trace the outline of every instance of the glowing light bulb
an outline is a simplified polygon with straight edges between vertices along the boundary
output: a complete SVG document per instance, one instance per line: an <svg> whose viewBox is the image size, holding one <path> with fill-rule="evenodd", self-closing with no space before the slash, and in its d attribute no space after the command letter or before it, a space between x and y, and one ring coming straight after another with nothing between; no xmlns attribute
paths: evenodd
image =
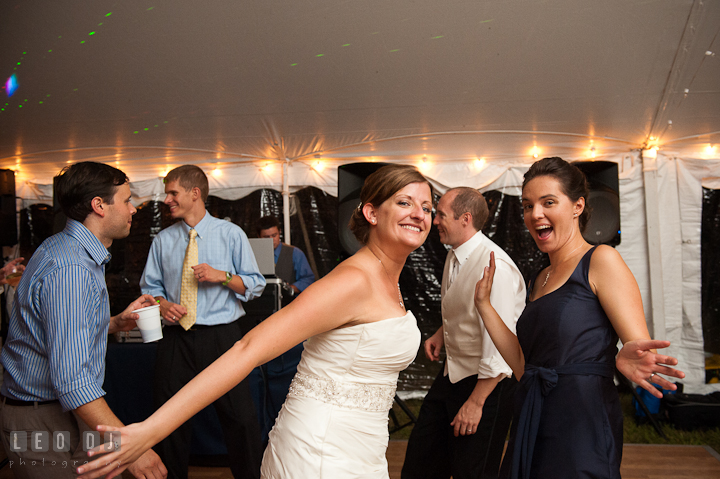
<svg viewBox="0 0 720 479"><path fill-rule="evenodd" d="M261 167L261 170L266 173L269 173L273 171L274 167L272 163L268 162L268 163Z"/></svg>
<svg viewBox="0 0 720 479"><path fill-rule="evenodd" d="M531 150L531 155L536 159L539 157L540 153L540 149L536 146L534 146Z"/></svg>
<svg viewBox="0 0 720 479"><path fill-rule="evenodd" d="M655 159L657 156L657 148L655 147L643 150L643 157Z"/></svg>
<svg viewBox="0 0 720 479"><path fill-rule="evenodd" d="M714 157L716 150L716 146L710 145L708 145L705 149L705 155L708 157Z"/></svg>
<svg viewBox="0 0 720 479"><path fill-rule="evenodd" d="M312 163L312 168L319 173L320 172L322 172L325 166L323 162L319 161L316 161Z"/></svg>
<svg viewBox="0 0 720 479"><path fill-rule="evenodd" d="M216 166L216 168L212 170L212 175L216 177L218 177L222 176L222 171L218 168Z"/></svg>
<svg viewBox="0 0 720 479"><path fill-rule="evenodd" d="M484 168L486 161L484 158L478 158L474 160L474 165L477 170Z"/></svg>
<svg viewBox="0 0 720 479"><path fill-rule="evenodd" d="M418 165L418 169L424 172L428 170L430 170L429 169L431 165L429 161L428 161L426 157L423 157L421 161Z"/></svg>
<svg viewBox="0 0 720 479"><path fill-rule="evenodd" d="M596 150L594 146L590 148L588 157L595 159L593 158L596 158Z"/></svg>

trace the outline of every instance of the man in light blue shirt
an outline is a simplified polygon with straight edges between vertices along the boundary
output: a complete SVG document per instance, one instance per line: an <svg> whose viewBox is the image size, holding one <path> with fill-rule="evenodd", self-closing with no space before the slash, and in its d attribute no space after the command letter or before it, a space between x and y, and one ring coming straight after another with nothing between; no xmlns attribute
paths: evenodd
<svg viewBox="0 0 720 479"><path fill-rule="evenodd" d="M105 266L111 258L108 249L114 240L128 236L135 209L130 202L131 195L127 177L121 170L99 163L83 162L64 168L55 187L56 197L68 219L65 230L45 240L31 258L18 286L12 310L7 341L2 352L4 371L2 389L2 440L16 478L75 478L74 469L88 460L80 435L100 424L123 426L105 402L103 388L108 333L133 329L138 315L132 311L155 303L151 296L145 295L134 302L121 314L111 317L105 277ZM165 477L167 473L157 454L151 450L129 465L117 465L121 473L126 467L136 477ZM16 435L28 431L48 433L46 451L32 450L36 443L29 437L22 438ZM67 444L67 451L55 450L60 442ZM67 433L63 440L52 436Z"/></svg>
<svg viewBox="0 0 720 479"><path fill-rule="evenodd" d="M245 315L241 302L250 300L262 294L265 285L246 235L240 227L230 222L212 217L204 208L209 190L207 178L201 169L192 165L184 165L169 172L165 179L165 204L169 206L172 217L181 220L159 233L152 244L140 284L142 292L154 296L160 304L161 314L165 322L164 337L158 344L153 395L155 407L160 407L196 375L234 345L242 336L238 319ZM259 479L261 456L260 432L247 381L244 381L214 403L223 430L232 472L235 478ZM187 478L188 460L190 455L191 423L187 422L157 445L156 449L168 467L170 477ZM191 279L186 284L195 280L196 294L183 293L183 271L185 259L191 241L197 242L197 264L189 264Z"/></svg>

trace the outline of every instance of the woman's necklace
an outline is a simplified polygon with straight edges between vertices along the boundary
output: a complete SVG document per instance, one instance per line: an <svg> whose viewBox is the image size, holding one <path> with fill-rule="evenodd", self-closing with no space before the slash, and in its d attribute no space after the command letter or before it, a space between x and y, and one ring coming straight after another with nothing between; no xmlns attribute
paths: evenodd
<svg viewBox="0 0 720 479"><path fill-rule="evenodd" d="M552 272L555 268L548 268L548 271L541 287L543 288L545 287ZM557 265L558 266L564 262L571 257L573 253L583 246L582 244L581 244L572 251L571 252L571 253L566 256L566 258L559 262Z"/></svg>
<svg viewBox="0 0 720 479"><path fill-rule="evenodd" d="M373 255L380 263L387 276L391 283L392 285L392 280L389 275L386 268L382 262L372 250L368 245L368 249ZM406 309L405 308L401 293L399 286L399 283L397 283L397 287L399 300L399 304L404 311Z"/></svg>

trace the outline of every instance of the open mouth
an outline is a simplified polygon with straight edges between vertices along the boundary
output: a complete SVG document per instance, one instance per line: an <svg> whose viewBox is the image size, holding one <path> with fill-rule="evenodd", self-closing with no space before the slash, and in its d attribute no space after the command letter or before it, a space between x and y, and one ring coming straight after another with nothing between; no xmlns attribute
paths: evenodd
<svg viewBox="0 0 720 479"><path fill-rule="evenodd" d="M402 228L415 232L419 233L421 231L419 227L414 226L410 225L401 225Z"/></svg>
<svg viewBox="0 0 720 479"><path fill-rule="evenodd" d="M550 225L544 225L536 228L537 233L539 239L543 240L547 239L550 235L552 233L553 229Z"/></svg>

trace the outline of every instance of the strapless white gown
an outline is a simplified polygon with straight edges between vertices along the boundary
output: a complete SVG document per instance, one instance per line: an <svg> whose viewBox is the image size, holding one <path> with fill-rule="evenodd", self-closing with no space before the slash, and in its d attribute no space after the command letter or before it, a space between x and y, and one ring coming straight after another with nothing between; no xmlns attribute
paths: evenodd
<svg viewBox="0 0 720 479"><path fill-rule="evenodd" d="M333 330L311 338L307 341L298 370L275 425L269 435L269 443L262 460L261 477L267 479L388 479L388 469L385 455L388 442L388 411L392 406L399 372L404 369L415 359L420 343L420 334L414 317L409 310L405 316Z"/></svg>

